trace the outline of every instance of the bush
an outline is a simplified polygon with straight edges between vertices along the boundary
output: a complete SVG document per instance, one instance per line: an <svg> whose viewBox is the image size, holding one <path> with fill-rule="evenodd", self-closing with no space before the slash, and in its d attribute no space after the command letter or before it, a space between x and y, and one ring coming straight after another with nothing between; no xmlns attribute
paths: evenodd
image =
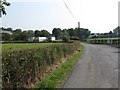
<svg viewBox="0 0 120 90"><path fill-rule="evenodd" d="M64 35L62 39L63 39L64 42L68 42L69 41L69 37L66 35Z"/></svg>
<svg viewBox="0 0 120 90"><path fill-rule="evenodd" d="M79 38L77 37L72 36L71 38L70 36L70 40L79 40Z"/></svg>
<svg viewBox="0 0 120 90"><path fill-rule="evenodd" d="M28 86L33 83L35 83L37 79L41 79L44 75L46 72L48 65L49 67L55 64L55 62L57 62L61 60L61 58L64 58L68 56L69 55L73 54L79 47L80 43L78 42L73 42L75 43L70 43L56 44L51 46L39 48L31 49L22 50L18 51L13 51L3 52L2 55L2 76L3 88L24 88Z"/></svg>

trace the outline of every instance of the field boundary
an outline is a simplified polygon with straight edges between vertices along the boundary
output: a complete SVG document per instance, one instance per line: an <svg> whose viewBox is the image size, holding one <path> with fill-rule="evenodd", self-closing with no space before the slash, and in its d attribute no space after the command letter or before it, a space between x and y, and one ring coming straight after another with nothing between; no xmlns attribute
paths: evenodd
<svg viewBox="0 0 120 90"><path fill-rule="evenodd" d="M94 38L92 39L93 38L87 40L87 42L91 44L105 44L110 45L116 47L118 47L119 49L120 45L120 38Z"/></svg>
<svg viewBox="0 0 120 90"><path fill-rule="evenodd" d="M57 69L56 69L51 72L52 73L44 77L44 79L37 84L36 85L36 86L32 88L35 88L43 89L48 88L62 88L62 86L63 86L65 82L69 77L72 72L72 70L73 70L76 63L80 58L81 54L82 54L84 49L83 50L83 45L81 45L79 49L78 48L77 52L73 53L75 54L69 57L71 58L67 59L63 59L66 61L62 63L61 64Z"/></svg>
<svg viewBox="0 0 120 90"><path fill-rule="evenodd" d="M41 79L50 72L51 72L54 65L56 69L57 62L58 63L62 63L61 60L62 59L66 58L73 55L78 49L80 45L80 43L81 42L77 41L72 43L56 44L46 47L38 48L34 48L22 50L14 51L3 52L2 55L2 61L3 61L2 65L3 69L2 74L3 88L30 88L35 83L39 80L43 80Z"/></svg>

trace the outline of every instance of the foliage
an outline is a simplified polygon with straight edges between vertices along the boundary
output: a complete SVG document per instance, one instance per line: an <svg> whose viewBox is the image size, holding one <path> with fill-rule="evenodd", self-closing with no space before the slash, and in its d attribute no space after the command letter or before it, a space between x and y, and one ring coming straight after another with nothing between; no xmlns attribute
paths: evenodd
<svg viewBox="0 0 120 90"><path fill-rule="evenodd" d="M120 27L119 26L113 30L114 36L116 37L120 37Z"/></svg>
<svg viewBox="0 0 120 90"><path fill-rule="evenodd" d="M36 30L35 29L34 36L37 37L50 37L51 34L46 30L40 30L42 31Z"/></svg>
<svg viewBox="0 0 120 90"><path fill-rule="evenodd" d="M83 51L83 47L81 44L79 49L82 51L79 51L73 55L73 56L66 60L66 62L65 62L55 70L49 75L45 76L42 80L43 81L40 81L38 85L37 84L35 88L41 88L39 89L43 88L43 89L47 88L51 88L51 89L60 87L64 82L64 81L71 71L73 67L79 59L81 55L81 54Z"/></svg>
<svg viewBox="0 0 120 90"><path fill-rule="evenodd" d="M53 36L54 35L58 41L59 38L60 40L62 36L62 32L60 28L54 28L52 32Z"/></svg>
<svg viewBox="0 0 120 90"><path fill-rule="evenodd" d="M12 35L5 33L3 33L2 36L2 40L5 41L5 40L10 41L12 40Z"/></svg>
<svg viewBox="0 0 120 90"><path fill-rule="evenodd" d="M57 44L46 47L36 48L26 49L22 50L14 51L3 52L2 55L2 67L3 71L2 72L2 76L3 88L24 88L36 82L37 80L42 78L46 72L48 66L50 67L52 65L61 60L61 58L66 57L69 55L73 54L78 48L80 44L79 42L73 42L75 43L71 43Z"/></svg>
<svg viewBox="0 0 120 90"><path fill-rule="evenodd" d="M72 36L71 35L70 40L79 40L79 38L74 36Z"/></svg>
<svg viewBox="0 0 120 90"><path fill-rule="evenodd" d="M68 42L69 41L69 37L66 35L64 35L62 39L63 39L64 42Z"/></svg>
<svg viewBox="0 0 120 90"><path fill-rule="evenodd" d="M64 29L62 30L59 28L54 28L52 32L52 34L51 34L46 30L40 30L42 31L37 30L33 31L34 30L26 30L24 31L20 29L12 30L12 28L2 28L2 30L7 31L9 31L13 33L11 36L10 34L10 38L12 39L6 39L6 37L9 37L8 35L4 37L1 38L5 41L25 41L29 39L27 38L36 37L46 37L48 38L52 36L56 36L54 37L58 40L63 40L68 41L69 39L72 40L77 40L75 39L79 40L78 39L82 41L85 39L87 39L90 34L90 31L87 29L81 28L77 28L73 29L73 28L68 29Z"/></svg>
<svg viewBox="0 0 120 90"><path fill-rule="evenodd" d="M7 0L0 0L0 17L2 17L2 15L6 15L7 14L5 8L5 6L10 6L10 3L8 2L5 1Z"/></svg>
<svg viewBox="0 0 120 90"><path fill-rule="evenodd" d="M58 28L54 28L52 32L52 33L56 38L57 39L65 39L63 37L70 39L68 38L72 39L70 38L75 37L82 41L82 40L87 39L90 34L90 31L87 29L81 28L77 28L73 29L73 28L68 29L64 29L62 30Z"/></svg>
<svg viewBox="0 0 120 90"><path fill-rule="evenodd" d="M28 38L33 37L49 37L52 35L46 30L40 30L42 31L37 30L33 31L34 30L27 30L23 31L20 29L13 30L12 28L2 28L4 27L0 28L4 31L8 31L12 33L10 36L10 34L2 33L3 35L2 40L5 41L28 41Z"/></svg>
<svg viewBox="0 0 120 90"><path fill-rule="evenodd" d="M62 32L63 36L62 34L62 39L64 42L68 42L70 38L69 37L69 33L68 35L67 30L63 30Z"/></svg>
<svg viewBox="0 0 120 90"><path fill-rule="evenodd" d="M76 33L74 29L72 28L70 28L69 30L68 28L68 32L71 37L74 36L76 36Z"/></svg>
<svg viewBox="0 0 120 90"><path fill-rule="evenodd" d="M94 44L106 44L118 47L120 47L120 38L97 38L93 39L88 39L88 42Z"/></svg>
<svg viewBox="0 0 120 90"><path fill-rule="evenodd" d="M112 31L110 31L106 33L92 33L89 38L91 39L92 37L93 39L97 38L95 39L100 38L119 38L120 36L120 27L119 26L117 27Z"/></svg>
<svg viewBox="0 0 120 90"><path fill-rule="evenodd" d="M40 31L39 30L35 30L34 35L35 37L39 37L40 35Z"/></svg>
<svg viewBox="0 0 120 90"><path fill-rule="evenodd" d="M41 35L39 36L46 37L50 37L50 33L46 30L41 30L40 33L41 31Z"/></svg>

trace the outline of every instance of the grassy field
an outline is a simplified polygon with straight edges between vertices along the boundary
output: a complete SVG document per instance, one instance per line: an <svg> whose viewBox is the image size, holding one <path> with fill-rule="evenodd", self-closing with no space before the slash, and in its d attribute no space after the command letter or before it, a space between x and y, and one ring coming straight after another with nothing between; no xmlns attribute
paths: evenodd
<svg viewBox="0 0 120 90"><path fill-rule="evenodd" d="M21 43L18 43L18 44L17 43L11 43L11 44L2 44L2 50L4 52L4 51L9 51L9 50L15 51L16 50L28 49L28 48L38 48L38 47L45 47L45 46L49 46L54 44L58 44L58 43L22 43L22 44ZM60 44L60 43L59 43Z"/></svg>

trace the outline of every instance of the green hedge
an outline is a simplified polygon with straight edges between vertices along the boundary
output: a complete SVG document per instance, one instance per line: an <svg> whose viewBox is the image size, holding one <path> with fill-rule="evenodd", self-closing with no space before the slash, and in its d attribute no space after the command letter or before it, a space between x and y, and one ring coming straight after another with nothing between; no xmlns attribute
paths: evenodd
<svg viewBox="0 0 120 90"><path fill-rule="evenodd" d="M31 84L36 82L36 80L41 79L44 75L46 72L48 65L49 67L53 65L57 62L61 60L61 58L65 58L69 55L71 55L79 48L80 44L79 42L73 42L75 43L70 43L56 44L51 46L39 48L16 51L3 52L2 55L2 76L3 88L24 88L30 85Z"/></svg>

